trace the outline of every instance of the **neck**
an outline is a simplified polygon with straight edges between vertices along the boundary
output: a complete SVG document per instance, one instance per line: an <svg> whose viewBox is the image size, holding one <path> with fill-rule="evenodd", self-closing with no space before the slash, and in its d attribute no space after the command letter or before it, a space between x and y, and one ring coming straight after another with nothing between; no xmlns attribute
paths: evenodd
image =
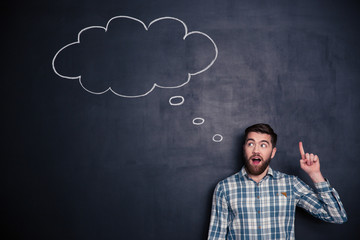
<svg viewBox="0 0 360 240"><path fill-rule="evenodd" d="M262 173L258 175L253 175L251 174L247 171L249 177L253 180L258 183L266 176L269 168L269 166L268 166L263 173Z"/></svg>

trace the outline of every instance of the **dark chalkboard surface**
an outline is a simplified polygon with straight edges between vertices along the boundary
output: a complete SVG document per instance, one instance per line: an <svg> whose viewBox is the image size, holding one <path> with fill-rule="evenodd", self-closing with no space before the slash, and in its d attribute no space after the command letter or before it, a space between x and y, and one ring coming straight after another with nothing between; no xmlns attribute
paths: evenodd
<svg viewBox="0 0 360 240"><path fill-rule="evenodd" d="M311 180L299 168L298 141L303 140L306 150L319 154L323 173L339 193L349 217L348 223L337 225L322 222L299 209L296 220L296 239L351 239L360 221L359 196L359 180L360 86L359 8L355 1L302 0L298 1L164 1L113 1L61 1L11 2L4 5L3 63L4 129L5 151L3 155L6 187L2 197L8 239L207 239L212 193L217 182L238 171L242 165L242 138L245 127L258 122L270 123L279 135L278 151L271 165L274 169L298 176L312 186Z"/></svg>

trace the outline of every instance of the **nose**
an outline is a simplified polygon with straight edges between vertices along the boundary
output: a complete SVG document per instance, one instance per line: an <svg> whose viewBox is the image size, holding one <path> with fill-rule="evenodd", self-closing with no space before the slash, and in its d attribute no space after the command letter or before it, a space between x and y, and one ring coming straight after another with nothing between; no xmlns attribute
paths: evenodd
<svg viewBox="0 0 360 240"><path fill-rule="evenodd" d="M259 147L256 143L253 149L253 153L259 153Z"/></svg>

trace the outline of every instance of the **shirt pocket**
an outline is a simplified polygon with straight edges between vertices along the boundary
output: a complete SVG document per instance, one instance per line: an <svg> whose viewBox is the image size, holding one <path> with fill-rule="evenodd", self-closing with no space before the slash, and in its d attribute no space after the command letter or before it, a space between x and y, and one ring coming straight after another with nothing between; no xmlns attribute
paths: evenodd
<svg viewBox="0 0 360 240"><path fill-rule="evenodd" d="M288 213L289 209L291 206L292 197L290 193L283 191L285 192L275 192L273 195L273 204L274 202L273 208L272 208L276 216L284 216Z"/></svg>
<svg viewBox="0 0 360 240"><path fill-rule="evenodd" d="M287 192L277 192L276 191L275 196L278 200L279 204L282 205L286 204L289 197L290 197Z"/></svg>

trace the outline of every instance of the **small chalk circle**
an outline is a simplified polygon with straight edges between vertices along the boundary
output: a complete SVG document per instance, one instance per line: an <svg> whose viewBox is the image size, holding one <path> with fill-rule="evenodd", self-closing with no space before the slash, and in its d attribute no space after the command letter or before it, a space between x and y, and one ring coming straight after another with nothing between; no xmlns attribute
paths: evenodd
<svg viewBox="0 0 360 240"><path fill-rule="evenodd" d="M205 119L204 118L196 117L198 118L194 118L192 122L194 125L202 125L205 121Z"/></svg>
<svg viewBox="0 0 360 240"><path fill-rule="evenodd" d="M180 96L174 96L170 98L169 101L170 105L174 106L178 106L183 104L184 102L184 97ZM178 102L175 100L180 99L180 101Z"/></svg>
<svg viewBox="0 0 360 240"><path fill-rule="evenodd" d="M223 136L219 134L215 134L212 139L214 142L221 142L223 140Z"/></svg>

